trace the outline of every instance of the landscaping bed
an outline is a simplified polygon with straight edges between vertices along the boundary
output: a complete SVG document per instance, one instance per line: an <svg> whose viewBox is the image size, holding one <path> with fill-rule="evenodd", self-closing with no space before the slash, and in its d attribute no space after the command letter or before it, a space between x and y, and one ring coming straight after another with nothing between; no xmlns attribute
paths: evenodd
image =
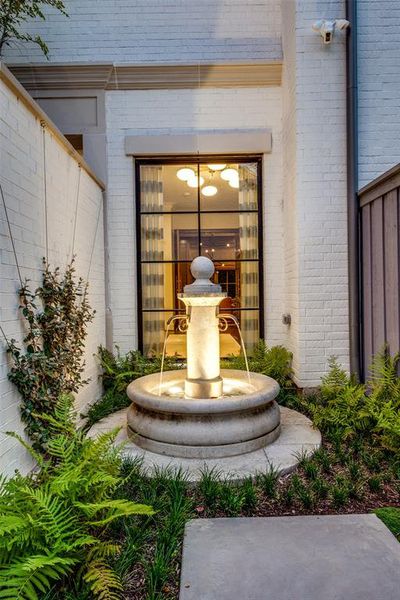
<svg viewBox="0 0 400 600"><path fill-rule="evenodd" d="M282 389L280 402L309 416L323 433L323 445L312 457L300 456L297 471L279 478L273 468L259 474L255 481L248 479L238 483L221 480L217 471L204 472L202 480L196 485L186 483L184 472L160 471L151 479L146 477L138 461L124 463L123 471L130 474L124 490L125 496L153 506L155 514L139 524L141 543L137 545L136 563L130 571L124 593L124 598L139 600L170 600L178 598L180 564L184 525L188 519L202 518L251 516L255 517L376 512L396 536L400 537L400 458L396 425L398 417L399 381L397 374L397 356L393 359L383 351L376 359L372 379L367 386L356 383L332 359L329 372L322 382L321 389L313 396L305 397L291 386L286 368L287 356L279 350L271 352L260 345L253 360L252 369L268 374L273 364L275 377L280 378ZM235 367L240 366L240 359L235 359Z"/></svg>
<svg viewBox="0 0 400 600"><path fill-rule="evenodd" d="M73 411L74 395L86 382L82 379L84 339L93 314L87 301L87 288L82 280L76 280L72 262L63 275L45 265L42 286L33 292L26 286L20 291L21 312L26 321L27 332L22 349L12 340L7 341L12 364L9 376L22 395L21 414L31 445L15 433L11 432L32 455L38 466L31 474L0 480L0 598L27 600L115 600L122 598L137 600L170 600L178 598L181 551L185 523L190 519L210 517L269 516L376 512L396 536L400 538L400 399L399 356L392 356L384 349L374 360L369 381L365 384L356 383L333 359L317 393L307 397L294 388L291 378L291 354L283 347L268 348L261 340L250 358L250 370L274 377L281 386L280 403L306 414L322 432L323 444L311 457L299 455L297 471L279 478L274 468L238 483L222 480L217 471L205 471L200 482L194 485L188 483L183 471L158 470L148 479L139 461L124 459L120 448L115 445L118 431L103 433L93 440L85 434L91 424L128 404L125 388L132 379L160 370L160 356L149 360L135 350L122 357L101 349L99 355L103 372L104 396L89 408L83 428L76 428L77 416ZM223 367L244 368L243 356L226 361ZM164 364L166 369L183 367L182 363L170 357Z"/></svg>
<svg viewBox="0 0 400 600"><path fill-rule="evenodd" d="M237 483L219 481L217 472L205 472L200 483L195 486L186 483L184 473L161 471L153 479L149 479L142 473L140 463L124 462L123 470L131 474L124 490L126 496L152 505L156 512L154 516L131 525L140 531L141 543L137 545L136 563L129 572L123 598L138 600L170 600L178 598L180 562L184 523L189 519L212 517L257 517L320 514L368 513L380 508L377 513L396 535L400 535L400 489L398 458L367 445L352 444L335 447L334 443L325 441L322 447L309 459L303 459L296 472L279 478L273 470L260 474L256 481L247 480ZM124 540L123 529L116 533Z"/></svg>

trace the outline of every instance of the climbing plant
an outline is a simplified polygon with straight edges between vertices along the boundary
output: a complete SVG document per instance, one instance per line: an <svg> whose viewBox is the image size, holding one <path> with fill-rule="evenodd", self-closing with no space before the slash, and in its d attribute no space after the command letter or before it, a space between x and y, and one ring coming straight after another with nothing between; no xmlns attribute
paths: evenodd
<svg viewBox="0 0 400 600"><path fill-rule="evenodd" d="M39 46L47 58L49 51L47 45L39 35L34 36L26 32L20 31L21 23L31 19L39 18L45 21L45 15L42 8L47 5L56 9L67 16L63 0L1 0L0 5L0 57L5 46L9 45L12 40L29 41Z"/></svg>
<svg viewBox="0 0 400 600"><path fill-rule="evenodd" d="M9 378L17 387L22 396L21 411L22 419L26 425L26 430L36 449L45 449L49 434L48 429L40 414L53 415L59 396L63 393L75 393L88 381L83 378L84 364L83 356L88 323L93 320L94 312L89 305L88 296L88 284L81 278L76 278L74 260L68 265L63 276L58 268L52 269L44 259L42 283L36 290L31 291L28 281L19 291L21 313L26 331L23 342L24 350L13 338L9 343L8 348L12 362Z"/></svg>

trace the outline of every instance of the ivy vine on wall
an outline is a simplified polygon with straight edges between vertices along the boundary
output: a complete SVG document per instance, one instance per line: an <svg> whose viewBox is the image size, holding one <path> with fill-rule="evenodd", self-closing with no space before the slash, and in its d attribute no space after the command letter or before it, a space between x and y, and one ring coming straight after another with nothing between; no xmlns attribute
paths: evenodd
<svg viewBox="0 0 400 600"><path fill-rule="evenodd" d="M22 396L21 411L22 420L26 425L25 429L32 442L35 449L45 450L49 434L47 425L39 415L43 413L54 417L54 411L61 394L75 393L89 381L83 379L85 341L87 334L87 325L93 320L95 312L91 309L88 299L88 284L81 278L76 277L74 259L68 264L63 275L58 268L51 269L48 263L43 259L44 267L41 285L32 292L28 280L19 291L20 303L19 307L26 331L23 341L23 349L14 338L7 344L12 362L9 378L16 386Z"/></svg>

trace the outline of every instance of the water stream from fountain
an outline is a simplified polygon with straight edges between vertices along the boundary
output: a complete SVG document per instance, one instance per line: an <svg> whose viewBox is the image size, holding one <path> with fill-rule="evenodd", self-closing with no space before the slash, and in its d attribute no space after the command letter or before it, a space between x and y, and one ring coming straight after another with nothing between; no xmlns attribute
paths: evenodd
<svg viewBox="0 0 400 600"><path fill-rule="evenodd" d="M161 396L162 385L166 350L167 341L170 330L170 326L174 321L178 320L182 321L186 323L186 327L182 327L180 323L178 326L179 330L183 333L187 330L187 322L188 318L187 315L174 315L168 319L165 333L164 337L163 348L162 352L160 373L159 380L159 388L158 395Z"/></svg>
<svg viewBox="0 0 400 600"><path fill-rule="evenodd" d="M224 321L230 320L234 323L237 329L240 339L241 347L243 354L247 373L248 383L251 384L251 381L249 367L247 354L242 333L237 318L230 314L221 314L217 316L219 320L226 320Z"/></svg>
<svg viewBox="0 0 400 600"><path fill-rule="evenodd" d="M158 395L161 396L163 379L164 367L166 352L166 347L169 334L171 330L170 325L177 320L183 322L178 325L179 330L184 334L187 329L187 322L188 318L187 315L174 315L169 318L166 324L166 328L164 337L160 371L159 378ZM251 380L248 361L248 357L239 323L236 317L230 314L224 314L218 314L218 320L225 325L221 328L219 327L221 332L226 331L228 327L227 321L229 320L233 322L238 332L242 352L244 357L248 382L251 386Z"/></svg>

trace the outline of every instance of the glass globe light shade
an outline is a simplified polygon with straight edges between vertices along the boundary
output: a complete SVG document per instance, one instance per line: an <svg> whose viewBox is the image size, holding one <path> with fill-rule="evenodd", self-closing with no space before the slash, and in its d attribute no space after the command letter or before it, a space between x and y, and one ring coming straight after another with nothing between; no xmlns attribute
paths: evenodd
<svg viewBox="0 0 400 600"><path fill-rule="evenodd" d="M182 181L186 181L191 178L195 177L195 172L193 169L185 167L186 168L182 168L177 171L176 176Z"/></svg>
<svg viewBox="0 0 400 600"><path fill-rule="evenodd" d="M192 188L195 188L200 186L203 185L204 181L204 179L201 175L200 178L196 175L192 175L187 181L187 185Z"/></svg>
<svg viewBox="0 0 400 600"><path fill-rule="evenodd" d="M227 164L207 164L208 168L213 171L219 171L225 169L226 165Z"/></svg>
<svg viewBox="0 0 400 600"><path fill-rule="evenodd" d="M205 196L210 197L216 195L218 191L217 187L216 187L212 185L207 185L201 189L202 194Z"/></svg>
<svg viewBox="0 0 400 600"><path fill-rule="evenodd" d="M229 181L230 179L238 177L238 172L236 169L230 168L226 168L228 169L224 169L221 173L221 178L226 181Z"/></svg>
<svg viewBox="0 0 400 600"><path fill-rule="evenodd" d="M239 178L238 176L236 177L232 177L228 182L229 186L236 189L239 189Z"/></svg>

